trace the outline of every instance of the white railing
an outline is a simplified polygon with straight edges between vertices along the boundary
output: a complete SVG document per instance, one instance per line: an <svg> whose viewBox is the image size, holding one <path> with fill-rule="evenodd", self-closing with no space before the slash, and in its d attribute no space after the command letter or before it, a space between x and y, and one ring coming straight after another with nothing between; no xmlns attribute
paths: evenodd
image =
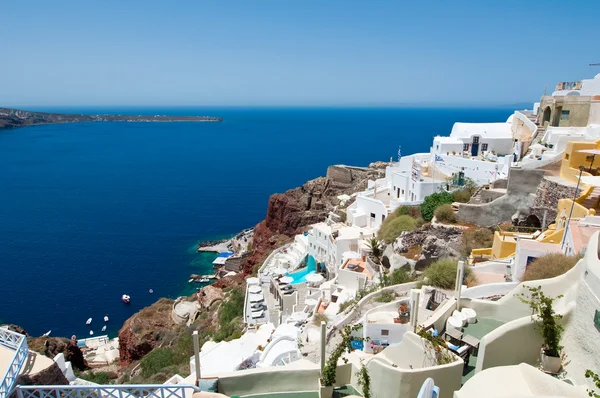
<svg viewBox="0 0 600 398"><path fill-rule="evenodd" d="M9 363L8 368L0 381L0 398L8 397L18 377L20 371L24 363L28 357L28 348L26 336L0 327L0 345L15 351L13 356Z"/></svg>
<svg viewBox="0 0 600 398"><path fill-rule="evenodd" d="M15 390L19 398L61 397L68 398L98 398L102 397L119 398L136 398L140 397L151 398L186 398L186 392L199 392L200 388L190 385L89 385L45 385L41 386L18 386Z"/></svg>

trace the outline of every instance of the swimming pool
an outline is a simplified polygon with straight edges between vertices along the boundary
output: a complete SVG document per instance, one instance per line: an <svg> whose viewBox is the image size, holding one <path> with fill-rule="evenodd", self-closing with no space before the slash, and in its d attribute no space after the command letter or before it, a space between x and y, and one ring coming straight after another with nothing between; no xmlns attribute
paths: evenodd
<svg viewBox="0 0 600 398"><path fill-rule="evenodd" d="M298 284L306 282L306 276L311 273L316 273L316 261L313 256L309 255L306 261L306 267L300 270L287 274L294 279L290 284Z"/></svg>

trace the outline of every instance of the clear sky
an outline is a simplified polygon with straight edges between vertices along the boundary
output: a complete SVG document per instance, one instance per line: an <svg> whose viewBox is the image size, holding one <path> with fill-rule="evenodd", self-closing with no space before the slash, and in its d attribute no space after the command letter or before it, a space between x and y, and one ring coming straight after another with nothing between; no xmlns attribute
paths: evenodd
<svg viewBox="0 0 600 398"><path fill-rule="evenodd" d="M508 104L536 101L547 86L550 92L558 81L578 80L600 74L600 67L588 67L589 63L600 62L599 0L546 1L502 0L445 1L225 0L156 1L115 0L91 1L3 1L0 11L0 106L95 105L393 105L420 104Z"/></svg>

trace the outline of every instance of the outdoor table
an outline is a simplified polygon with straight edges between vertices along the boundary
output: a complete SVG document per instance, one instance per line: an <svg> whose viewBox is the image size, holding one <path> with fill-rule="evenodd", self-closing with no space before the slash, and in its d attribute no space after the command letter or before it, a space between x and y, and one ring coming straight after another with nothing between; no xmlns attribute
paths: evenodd
<svg viewBox="0 0 600 398"><path fill-rule="evenodd" d="M446 336L450 336L453 339L459 342L461 341L463 334L462 332L456 329L452 328L447 328L445 334Z"/></svg>
<svg viewBox="0 0 600 398"><path fill-rule="evenodd" d="M475 337L471 335L467 335L462 338L463 342L473 348L473 355L477 355L480 342L480 340Z"/></svg>

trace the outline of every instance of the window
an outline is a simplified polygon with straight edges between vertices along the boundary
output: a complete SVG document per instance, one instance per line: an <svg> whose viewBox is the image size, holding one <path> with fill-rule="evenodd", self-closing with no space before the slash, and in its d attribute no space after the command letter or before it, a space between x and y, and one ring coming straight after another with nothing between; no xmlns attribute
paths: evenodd
<svg viewBox="0 0 600 398"><path fill-rule="evenodd" d="M488 149L488 144L486 143L482 143L482 151L487 151Z"/></svg>
<svg viewBox="0 0 600 398"><path fill-rule="evenodd" d="M385 219L385 215L382 214L382 223Z"/></svg>
<svg viewBox="0 0 600 398"><path fill-rule="evenodd" d="M375 213L370 213L370 217L374 219L376 217Z"/></svg>
<svg viewBox="0 0 600 398"><path fill-rule="evenodd" d="M381 331L381 335L384 336L389 336L389 330L385 329L382 329Z"/></svg>
<svg viewBox="0 0 600 398"><path fill-rule="evenodd" d="M478 144L479 142L479 137L475 136L474 138L473 136L473 144Z"/></svg>
<svg viewBox="0 0 600 398"><path fill-rule="evenodd" d="M401 190L402 194L403 196L405 191L404 190L404 189Z"/></svg>
<svg viewBox="0 0 600 398"><path fill-rule="evenodd" d="M567 153L565 153L565 160L569 160L569 154Z"/></svg>
<svg viewBox="0 0 600 398"><path fill-rule="evenodd" d="M562 110L561 113L560 120L569 120L570 115L570 111L568 110Z"/></svg>
<svg viewBox="0 0 600 398"><path fill-rule="evenodd" d="M466 143L464 144L463 145L463 151L468 151L469 149L469 145L470 144Z"/></svg>

